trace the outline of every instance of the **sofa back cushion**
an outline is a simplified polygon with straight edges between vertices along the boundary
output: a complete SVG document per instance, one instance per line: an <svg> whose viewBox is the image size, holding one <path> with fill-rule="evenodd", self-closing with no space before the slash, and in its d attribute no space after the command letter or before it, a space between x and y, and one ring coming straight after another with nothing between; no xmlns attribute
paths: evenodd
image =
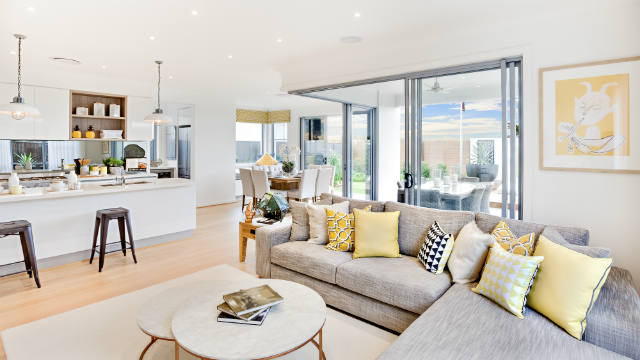
<svg viewBox="0 0 640 360"><path fill-rule="evenodd" d="M385 212L400 211L398 239L401 254L416 257L420 249L423 244L427 233L431 226L436 220L444 232L453 234L454 238L462 227L474 219L473 213L464 211L457 211L439 210L428 208L424 208L391 201L384 204Z"/></svg>
<svg viewBox="0 0 640 360"><path fill-rule="evenodd" d="M367 200L361 200L349 198L344 197L336 195L332 195L332 204L348 201L350 205L349 212L353 212L353 209L358 209L362 210L366 208L371 204L371 212L383 212L385 204L384 202Z"/></svg>
<svg viewBox="0 0 640 360"><path fill-rule="evenodd" d="M490 233L500 221L505 221L514 234L519 237L532 232L536 234L536 239L546 227L552 228L562 235L569 243L577 245L585 246L589 244L589 234L588 230L580 228L559 226L549 226L520 220L510 219L504 219L500 217L484 213L477 213L475 218L478 226L482 231Z"/></svg>

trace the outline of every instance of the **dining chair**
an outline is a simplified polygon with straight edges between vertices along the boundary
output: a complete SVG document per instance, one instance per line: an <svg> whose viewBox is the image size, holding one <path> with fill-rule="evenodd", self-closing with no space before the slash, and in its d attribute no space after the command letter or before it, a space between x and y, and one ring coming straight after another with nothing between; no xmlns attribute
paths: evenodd
<svg viewBox="0 0 640 360"><path fill-rule="evenodd" d="M305 199L314 198L316 193L316 182L318 175L318 169L308 169L303 171L301 176L300 183L298 190L288 192L287 196L287 200L294 199L300 201Z"/></svg>
<svg viewBox="0 0 640 360"><path fill-rule="evenodd" d="M318 198L321 194L326 193L330 193L330 190L333 170L327 167L323 167L318 169L318 173L316 182L314 200Z"/></svg>
<svg viewBox="0 0 640 360"><path fill-rule="evenodd" d="M242 187L242 199L241 210L242 212L245 206L245 198L250 197L253 202L254 194L254 186L252 178L252 170L248 168L240 168L239 170L241 183Z"/></svg>
<svg viewBox="0 0 640 360"><path fill-rule="evenodd" d="M474 188L470 195L462 199L461 204L462 210L466 211L470 211L475 213L480 212L481 208L481 203L483 195L485 191L485 186L479 186Z"/></svg>
<svg viewBox="0 0 640 360"><path fill-rule="evenodd" d="M262 199L266 193L270 192L270 186L266 170L251 170L251 174L254 188L254 206L258 200Z"/></svg>
<svg viewBox="0 0 640 360"><path fill-rule="evenodd" d="M322 167L327 168L331 168L330 183L329 187L330 186L329 190L331 194L333 194L334 186L334 181L335 177L336 167L332 165L325 165Z"/></svg>

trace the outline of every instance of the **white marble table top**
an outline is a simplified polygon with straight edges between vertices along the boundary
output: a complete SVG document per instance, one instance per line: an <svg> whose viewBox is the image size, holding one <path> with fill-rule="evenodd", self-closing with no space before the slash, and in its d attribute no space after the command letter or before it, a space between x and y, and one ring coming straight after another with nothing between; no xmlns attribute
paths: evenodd
<svg viewBox="0 0 640 360"><path fill-rule="evenodd" d="M216 287L224 285L227 281L216 281L204 283L200 282L189 284L169 289L149 299L140 309L137 316L137 323L139 328L148 335L162 339L169 340L174 339L171 329L171 323L174 314L183 303L190 298L197 296L212 287Z"/></svg>
<svg viewBox="0 0 640 360"><path fill-rule="evenodd" d="M268 284L285 299L283 303L273 307L262 325L258 326L217 322L217 305L222 302L222 295L245 288L239 283L229 283L212 288L198 296L191 298L181 305L174 315L171 328L174 338L182 348L197 356L213 359L255 359L268 357L284 353L303 344L313 337L323 326L326 318L326 306L320 295L308 287L289 281L273 279L256 279L255 283Z"/></svg>

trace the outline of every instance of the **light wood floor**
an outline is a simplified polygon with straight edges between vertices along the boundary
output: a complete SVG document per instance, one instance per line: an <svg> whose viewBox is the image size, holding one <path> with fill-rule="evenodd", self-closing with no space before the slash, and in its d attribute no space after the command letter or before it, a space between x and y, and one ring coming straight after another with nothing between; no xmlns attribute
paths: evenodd
<svg viewBox="0 0 640 360"><path fill-rule="evenodd" d="M255 273L255 242L249 239L246 262L241 264L238 259L238 222L241 216L239 203L228 204L201 208L197 209L197 227L192 237L184 239L143 248L136 249L138 264L134 264L130 254L124 257L118 252L107 256L102 273L98 272L97 261L90 265L87 260L41 270L39 274L42 288L38 289L33 281L24 273L0 278L0 330L16 326L47 317L143 288L220 264L228 264L251 273ZM3 348L0 341L0 360L7 360Z"/></svg>

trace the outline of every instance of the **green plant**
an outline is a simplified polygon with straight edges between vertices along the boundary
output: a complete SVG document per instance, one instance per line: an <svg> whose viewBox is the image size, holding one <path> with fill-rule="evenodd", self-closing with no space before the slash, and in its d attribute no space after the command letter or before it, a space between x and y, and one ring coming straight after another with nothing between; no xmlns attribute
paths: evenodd
<svg viewBox="0 0 640 360"><path fill-rule="evenodd" d="M445 176L447 173L447 165L443 163L440 163L436 166L441 169L442 176Z"/></svg>
<svg viewBox="0 0 640 360"><path fill-rule="evenodd" d="M422 177L427 178L427 179L431 177L430 176L431 169L427 162L422 162L421 165L421 171Z"/></svg>
<svg viewBox="0 0 640 360"><path fill-rule="evenodd" d="M471 161L473 164L484 165L489 164L493 164L494 160L494 150L492 142L484 141L479 141L473 146L473 150L471 156Z"/></svg>
<svg viewBox="0 0 640 360"><path fill-rule="evenodd" d="M361 172L354 172L352 177L352 181L355 182L365 182L366 180L366 174Z"/></svg>
<svg viewBox="0 0 640 360"><path fill-rule="evenodd" d="M118 167L123 165L124 163L124 161L123 160L111 157L103 160L103 164L110 167Z"/></svg>
<svg viewBox="0 0 640 360"><path fill-rule="evenodd" d="M282 168L284 172L289 173L294 169L295 165L296 164L292 161L282 161Z"/></svg>
<svg viewBox="0 0 640 360"><path fill-rule="evenodd" d="M18 163L24 167L28 163L32 163L34 159L31 153L27 154L23 153L15 156Z"/></svg>
<svg viewBox="0 0 640 360"><path fill-rule="evenodd" d="M335 167L334 184L334 185L343 183L342 182L342 168L341 161L337 154L334 152L329 153L328 163L331 165Z"/></svg>

